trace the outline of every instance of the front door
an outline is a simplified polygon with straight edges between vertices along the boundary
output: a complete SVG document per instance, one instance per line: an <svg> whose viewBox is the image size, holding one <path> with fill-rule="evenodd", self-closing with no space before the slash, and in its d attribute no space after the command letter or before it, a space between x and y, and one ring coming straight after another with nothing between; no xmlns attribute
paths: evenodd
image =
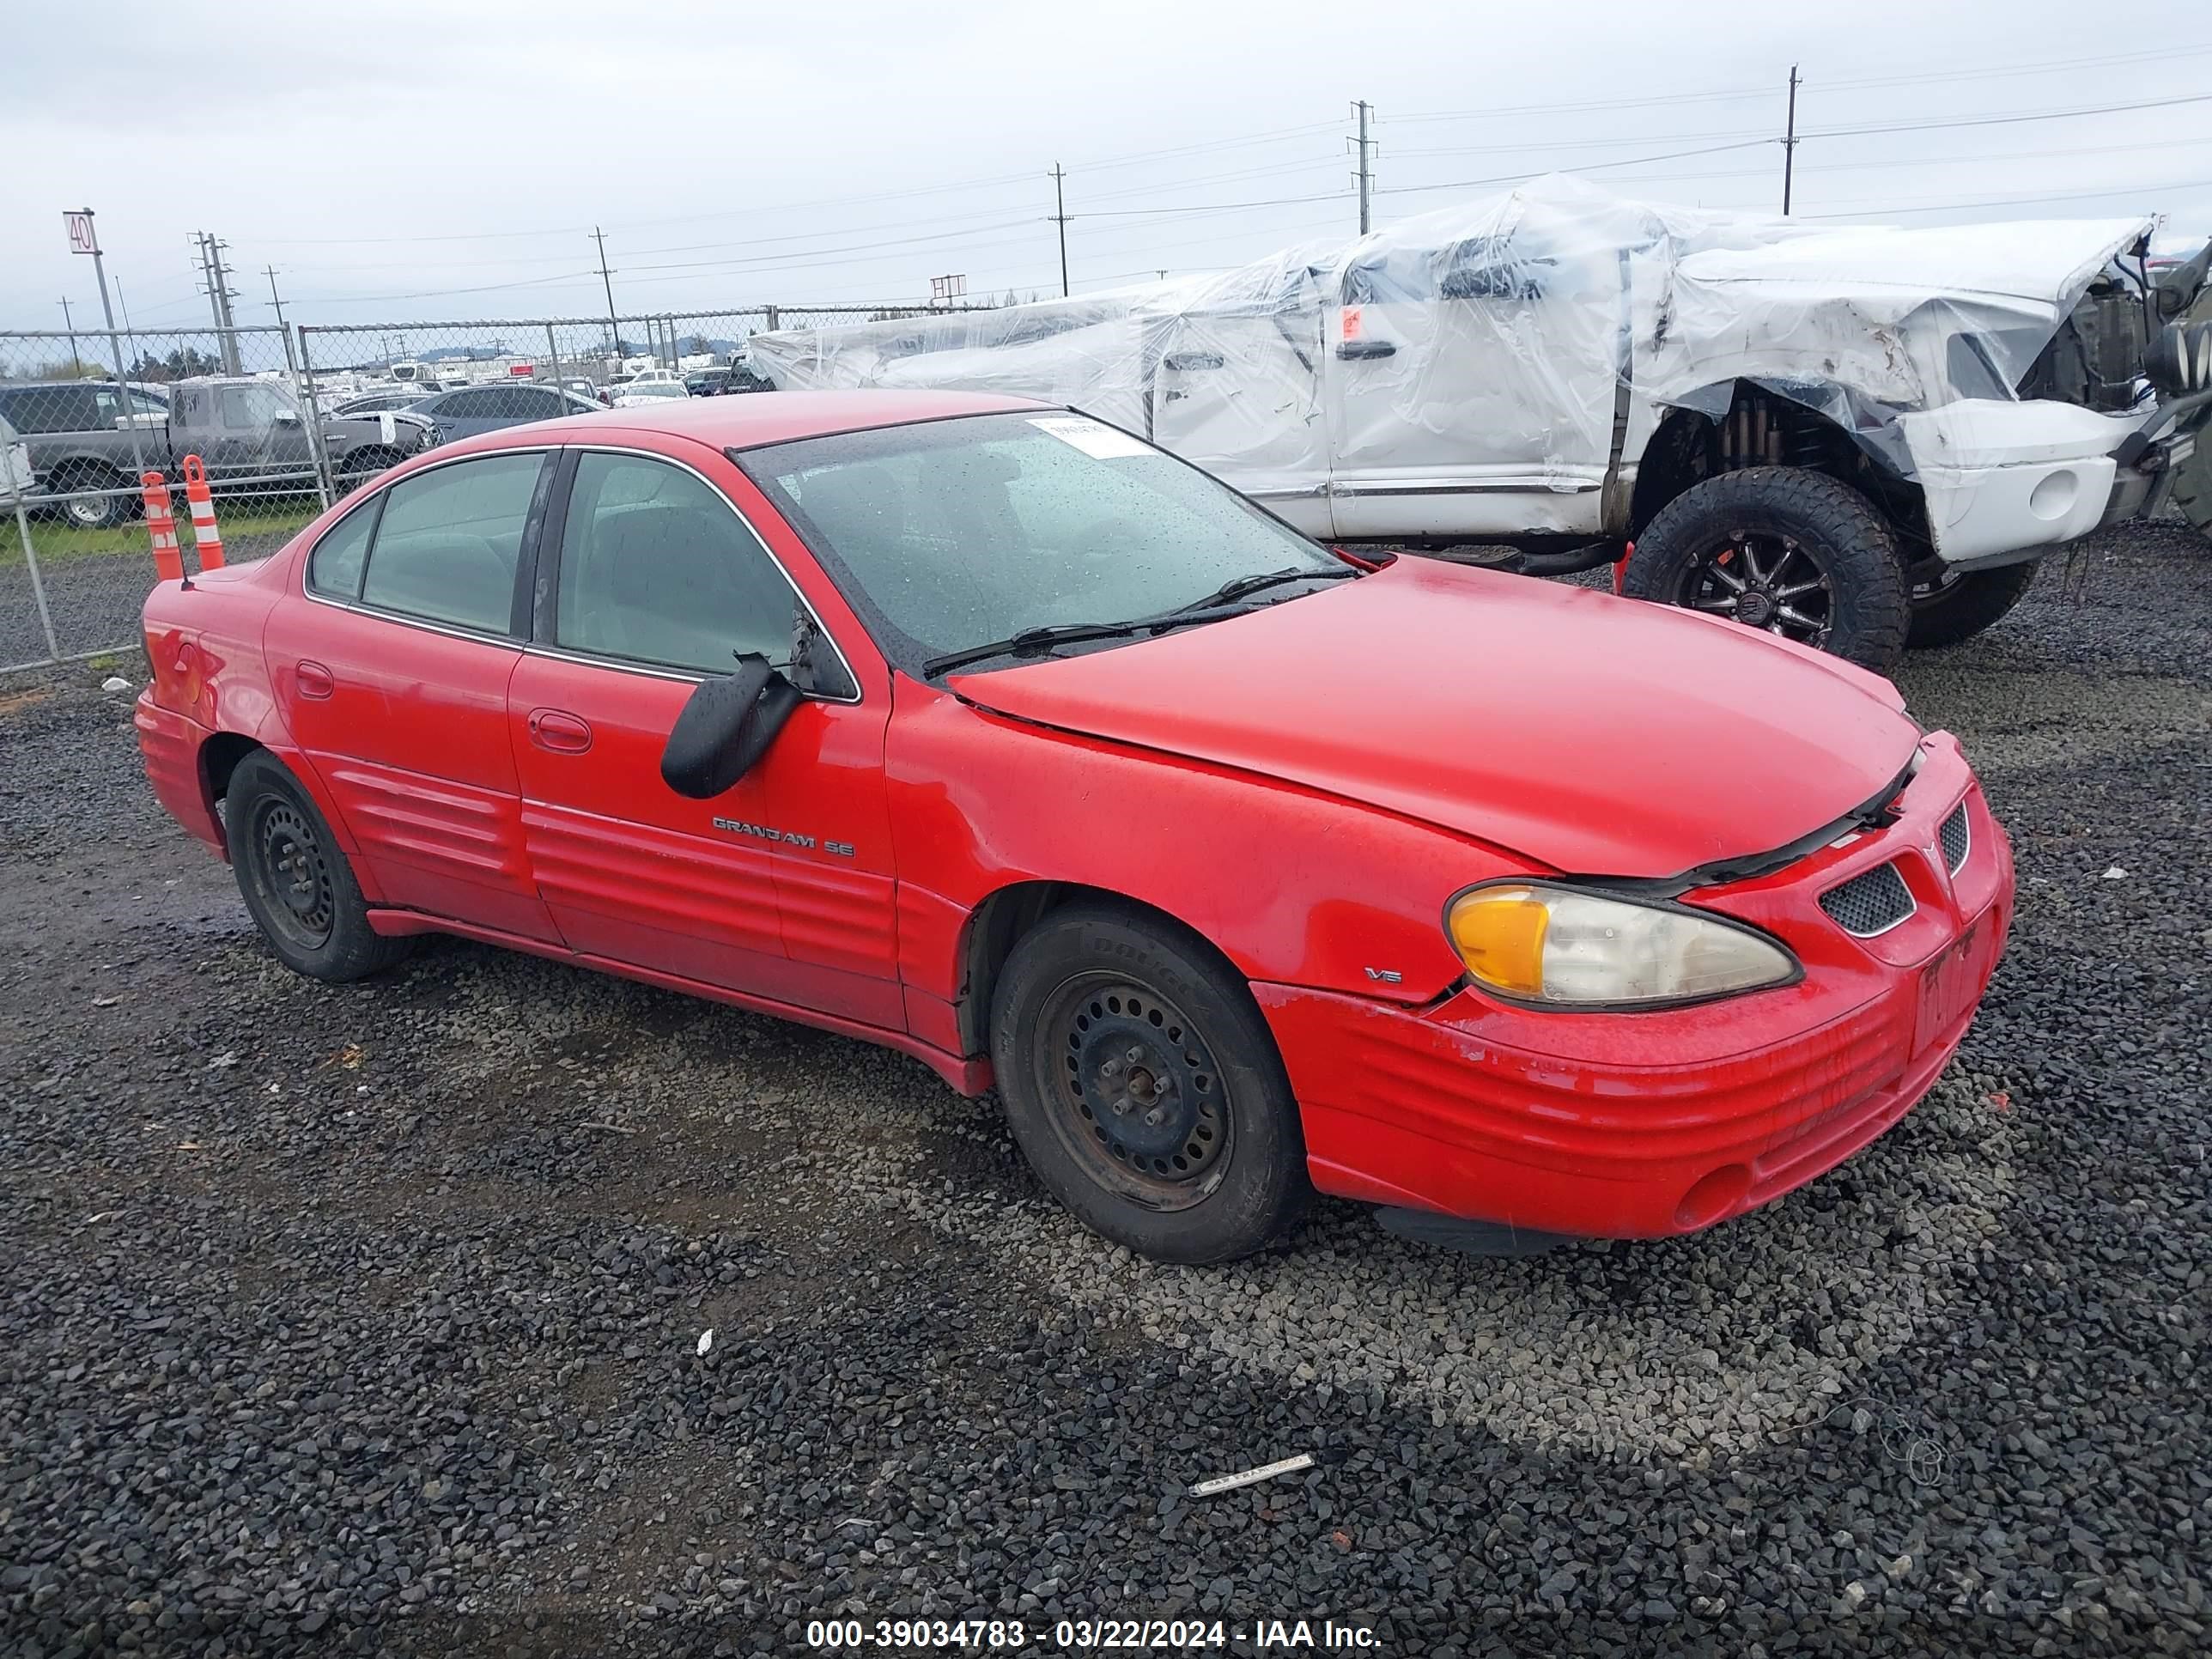
<svg viewBox="0 0 2212 1659"><path fill-rule="evenodd" d="M1334 530L1347 538L1517 533L1596 534L1601 527L1601 491L1609 461L1623 342L1623 264L1616 238L1515 203L1483 233L1409 244L1385 236L1364 244L1340 274L1328 326Z"/></svg>
<svg viewBox="0 0 2212 1659"><path fill-rule="evenodd" d="M524 856L519 781L507 721L507 684L522 657L514 627L518 568L553 465L546 451L490 454L428 469L371 494L323 534L305 563L305 591L273 609L263 639L286 723L343 819L380 902L543 941L558 938Z"/></svg>
<svg viewBox="0 0 2212 1659"><path fill-rule="evenodd" d="M817 650L807 696L753 771L711 802L680 797L662 781L659 765L669 732L701 678L732 672L741 652L791 662L796 617L811 615L757 532L702 472L656 454L587 448L575 453L573 482L547 538L558 570L542 591L537 640L509 685L509 719L521 777L524 830L538 886L570 946L581 952L884 1027L903 1025L881 757L887 709L860 703L855 682L826 644Z"/></svg>

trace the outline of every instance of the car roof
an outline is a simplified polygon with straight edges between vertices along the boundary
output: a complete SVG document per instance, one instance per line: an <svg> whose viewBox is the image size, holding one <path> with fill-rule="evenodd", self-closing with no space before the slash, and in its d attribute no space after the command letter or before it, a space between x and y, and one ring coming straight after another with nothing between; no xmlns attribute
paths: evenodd
<svg viewBox="0 0 2212 1659"><path fill-rule="evenodd" d="M745 448L832 434L901 425L955 416L1048 408L1032 400L989 394L931 390L784 391L739 398L664 398L655 404L571 416L562 422L562 431L582 437L589 433L647 430L685 437L719 448Z"/></svg>

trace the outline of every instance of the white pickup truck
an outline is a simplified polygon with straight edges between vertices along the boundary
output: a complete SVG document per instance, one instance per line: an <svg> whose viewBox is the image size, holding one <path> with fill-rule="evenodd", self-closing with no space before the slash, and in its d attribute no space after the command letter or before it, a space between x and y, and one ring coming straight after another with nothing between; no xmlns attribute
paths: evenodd
<svg viewBox="0 0 2212 1659"><path fill-rule="evenodd" d="M1552 178L1332 247L1302 247L1229 273L1002 309L753 336L752 359L779 387L933 386L998 391L1067 404L1139 434L1207 469L1316 537L1431 550L1504 543L1541 574L1626 559L1625 592L1735 618L1886 670L1905 647L1966 639L2006 613L2048 550L2143 507L2191 443L2212 393L2212 343L2163 326L2156 295L2124 265L2148 221L1850 228L1630 202L1571 179Z"/></svg>

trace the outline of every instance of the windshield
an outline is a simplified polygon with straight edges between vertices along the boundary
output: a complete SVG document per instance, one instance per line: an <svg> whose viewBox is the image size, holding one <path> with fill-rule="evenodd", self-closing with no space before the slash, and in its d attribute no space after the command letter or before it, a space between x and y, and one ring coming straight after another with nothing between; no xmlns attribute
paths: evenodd
<svg viewBox="0 0 2212 1659"><path fill-rule="evenodd" d="M734 457L793 520L860 611L888 656L911 673L927 660L1043 626L1135 620L1194 604L1239 577L1310 570L1321 578L1346 574L1343 562L1197 470L1125 433L1076 414L1043 411L988 415L844 434L763 447Z"/></svg>

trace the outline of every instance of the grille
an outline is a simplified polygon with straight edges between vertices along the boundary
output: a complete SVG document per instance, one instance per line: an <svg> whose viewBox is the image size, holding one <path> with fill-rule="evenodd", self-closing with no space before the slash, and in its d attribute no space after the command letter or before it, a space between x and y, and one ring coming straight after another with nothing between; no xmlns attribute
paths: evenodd
<svg viewBox="0 0 2212 1659"><path fill-rule="evenodd" d="M1915 902L1895 865L1884 863L1820 896L1820 907L1846 932L1863 939L1887 932L1913 914Z"/></svg>
<svg viewBox="0 0 2212 1659"><path fill-rule="evenodd" d="M1971 848L1971 835L1966 804L1962 801L1940 826L1939 837L1942 850L1948 870L1954 875L1961 869L1968 856Z"/></svg>

